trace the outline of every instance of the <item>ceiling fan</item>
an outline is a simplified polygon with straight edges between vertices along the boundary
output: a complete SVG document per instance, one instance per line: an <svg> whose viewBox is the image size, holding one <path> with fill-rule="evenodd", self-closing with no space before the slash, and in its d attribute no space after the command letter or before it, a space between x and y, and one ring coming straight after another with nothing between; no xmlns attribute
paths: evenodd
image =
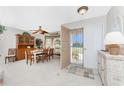
<svg viewBox="0 0 124 93"><path fill-rule="evenodd" d="M45 35L43 34L48 34L48 32L42 29L42 25L41 27L40 25L38 30L31 30L32 32L32 34L36 34L37 33L41 34Z"/></svg>

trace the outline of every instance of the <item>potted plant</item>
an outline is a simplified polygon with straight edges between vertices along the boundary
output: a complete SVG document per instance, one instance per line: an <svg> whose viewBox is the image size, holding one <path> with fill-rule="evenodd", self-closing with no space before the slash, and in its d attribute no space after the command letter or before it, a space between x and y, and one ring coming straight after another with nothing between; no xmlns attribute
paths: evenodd
<svg viewBox="0 0 124 93"><path fill-rule="evenodd" d="M29 36L31 35L27 32L23 32L22 35Z"/></svg>
<svg viewBox="0 0 124 93"><path fill-rule="evenodd" d="M41 48L42 46L43 41L41 39L37 38L36 41L36 46L37 48Z"/></svg>
<svg viewBox="0 0 124 93"><path fill-rule="evenodd" d="M0 34L4 32L3 31L7 30L6 29L6 27L2 25L0 25Z"/></svg>

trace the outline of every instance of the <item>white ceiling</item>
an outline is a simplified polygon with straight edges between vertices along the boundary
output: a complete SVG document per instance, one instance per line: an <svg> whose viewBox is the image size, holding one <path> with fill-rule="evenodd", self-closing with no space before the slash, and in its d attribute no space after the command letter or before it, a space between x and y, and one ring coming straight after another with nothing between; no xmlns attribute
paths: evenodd
<svg viewBox="0 0 124 93"><path fill-rule="evenodd" d="M28 7L20 6L6 7L8 6L4 7L0 7L0 23L5 25L10 26L17 28L26 30L37 29L37 26L41 25L44 28L42 29L49 31L47 32L58 31L61 29L61 24L69 23L72 22L76 21L90 18L100 16L106 15L109 10L112 7L106 6L89 6L89 8L88 12L84 15L79 15L77 12L77 8L78 10L79 6L26 6Z"/></svg>

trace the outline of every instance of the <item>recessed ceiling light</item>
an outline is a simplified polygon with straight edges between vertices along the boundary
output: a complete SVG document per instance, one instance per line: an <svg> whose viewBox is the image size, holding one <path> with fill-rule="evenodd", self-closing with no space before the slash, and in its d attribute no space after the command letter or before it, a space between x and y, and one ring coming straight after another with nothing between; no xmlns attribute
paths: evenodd
<svg viewBox="0 0 124 93"><path fill-rule="evenodd" d="M77 11L80 15L84 15L88 10L88 6L81 6Z"/></svg>

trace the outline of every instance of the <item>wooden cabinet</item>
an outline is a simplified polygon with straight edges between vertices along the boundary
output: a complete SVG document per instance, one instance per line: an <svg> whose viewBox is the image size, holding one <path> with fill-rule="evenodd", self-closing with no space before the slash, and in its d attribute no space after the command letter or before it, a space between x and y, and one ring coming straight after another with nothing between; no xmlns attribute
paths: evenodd
<svg viewBox="0 0 124 93"><path fill-rule="evenodd" d="M20 34L16 35L16 46L17 50L16 55L16 60L20 60L25 59L25 51L27 48L27 46L30 46L30 48L34 48L34 37L27 35L29 36L23 35L18 35Z"/></svg>
<svg viewBox="0 0 124 93"><path fill-rule="evenodd" d="M122 55L111 55L108 53L104 53L106 52L99 51L98 54L98 59L99 57L98 62L98 68L99 74L101 78L103 85L115 86L120 85L124 85L124 56Z"/></svg>
<svg viewBox="0 0 124 93"><path fill-rule="evenodd" d="M15 43L19 46L20 45L34 45L34 37L30 36L18 35L16 35L16 40L18 41Z"/></svg>

